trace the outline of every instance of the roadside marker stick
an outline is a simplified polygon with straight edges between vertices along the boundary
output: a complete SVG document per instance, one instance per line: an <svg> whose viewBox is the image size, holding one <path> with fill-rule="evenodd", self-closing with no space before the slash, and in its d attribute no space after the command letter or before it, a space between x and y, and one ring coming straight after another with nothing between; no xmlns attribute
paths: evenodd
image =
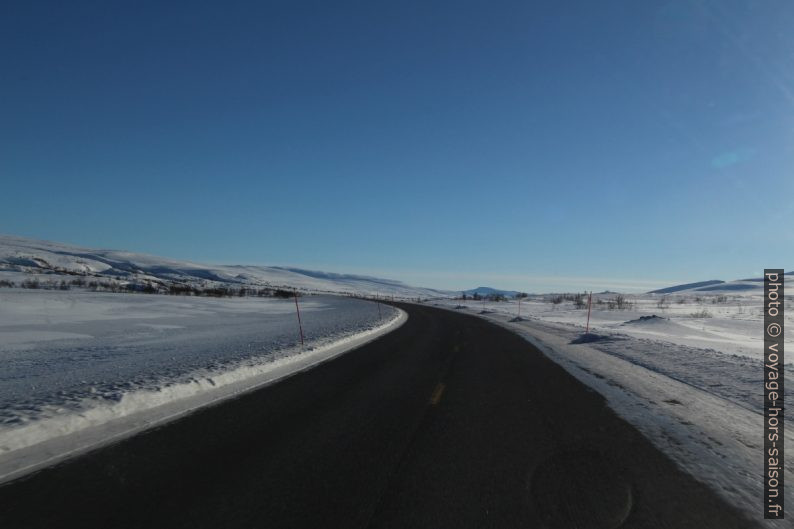
<svg viewBox="0 0 794 529"><path fill-rule="evenodd" d="M587 320L586 331L585 335L589 333L589 325L591 309L592 299L592 290L589 294L588 303L588 313Z"/></svg>
<svg viewBox="0 0 794 529"><path fill-rule="evenodd" d="M299 326L301 345L303 348L304 344L304 338L300 313L298 301L298 297L297 288L294 291L294 297L296 306L296 310Z"/></svg>
<svg viewBox="0 0 794 529"><path fill-rule="evenodd" d="M521 299L519 296L518 301L518 316L520 319L521 315Z"/></svg>

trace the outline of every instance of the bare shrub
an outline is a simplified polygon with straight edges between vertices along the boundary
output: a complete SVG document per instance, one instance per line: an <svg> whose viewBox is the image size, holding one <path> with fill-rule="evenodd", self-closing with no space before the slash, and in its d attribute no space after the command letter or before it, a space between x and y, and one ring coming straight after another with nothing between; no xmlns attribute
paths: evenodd
<svg viewBox="0 0 794 529"><path fill-rule="evenodd" d="M182 284L170 284L168 288L168 293L171 295L190 295L194 293L194 288L188 285Z"/></svg>
<svg viewBox="0 0 794 529"><path fill-rule="evenodd" d="M607 308L611 310L624 310L629 309L633 307L633 303L629 300L622 294L618 294L607 301Z"/></svg>
<svg viewBox="0 0 794 529"><path fill-rule="evenodd" d="M582 294L577 294L574 300L574 305L576 309L583 309L587 306L587 302L585 300L585 296Z"/></svg>
<svg viewBox="0 0 794 529"><path fill-rule="evenodd" d="M22 288L31 289L38 289L42 286L41 285L38 279L27 279L21 284Z"/></svg>

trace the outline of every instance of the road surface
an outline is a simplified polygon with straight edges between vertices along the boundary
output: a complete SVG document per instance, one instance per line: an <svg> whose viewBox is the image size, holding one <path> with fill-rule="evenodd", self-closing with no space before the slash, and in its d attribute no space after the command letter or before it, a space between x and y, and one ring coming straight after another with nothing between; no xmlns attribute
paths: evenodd
<svg viewBox="0 0 794 529"><path fill-rule="evenodd" d="M407 323L387 336L313 369L0 487L0 526L4 528L110 528L123 527L204 528L564 528L745 528L753 526L701 484L682 472L639 433L610 410L601 396L590 390L517 335L476 317L420 305L399 305L410 314Z"/></svg>

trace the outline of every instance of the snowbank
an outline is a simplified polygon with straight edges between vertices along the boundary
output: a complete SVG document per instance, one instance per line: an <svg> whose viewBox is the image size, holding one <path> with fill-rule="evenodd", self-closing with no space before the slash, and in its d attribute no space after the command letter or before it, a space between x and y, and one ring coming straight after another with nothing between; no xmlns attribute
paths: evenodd
<svg viewBox="0 0 794 529"><path fill-rule="evenodd" d="M0 374L0 483L64 458L182 415L197 408L273 382L359 346L403 324L406 314L392 307L355 299L326 296L303 296L300 301L307 344L300 347L294 301L269 299L214 299L78 292L0 291L0 358L8 368Z"/></svg>

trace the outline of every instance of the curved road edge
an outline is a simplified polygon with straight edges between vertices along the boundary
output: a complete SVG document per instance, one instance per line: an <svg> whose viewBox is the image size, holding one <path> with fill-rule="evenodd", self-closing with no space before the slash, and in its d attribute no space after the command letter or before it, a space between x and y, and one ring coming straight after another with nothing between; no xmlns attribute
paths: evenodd
<svg viewBox="0 0 794 529"><path fill-rule="evenodd" d="M395 316L383 324L295 354L289 354L275 360L260 364L254 368L247 366L236 368L213 379L217 380L227 376L227 383L221 382L210 390L203 390L193 395L166 401L162 404L127 415L123 415L116 418L26 447L0 454L0 484L5 483L79 455L89 452L152 428L185 416L205 407L260 389L317 366L365 345L401 327L408 319L407 312L394 306L397 312ZM256 369L250 376L241 376L241 371Z"/></svg>

